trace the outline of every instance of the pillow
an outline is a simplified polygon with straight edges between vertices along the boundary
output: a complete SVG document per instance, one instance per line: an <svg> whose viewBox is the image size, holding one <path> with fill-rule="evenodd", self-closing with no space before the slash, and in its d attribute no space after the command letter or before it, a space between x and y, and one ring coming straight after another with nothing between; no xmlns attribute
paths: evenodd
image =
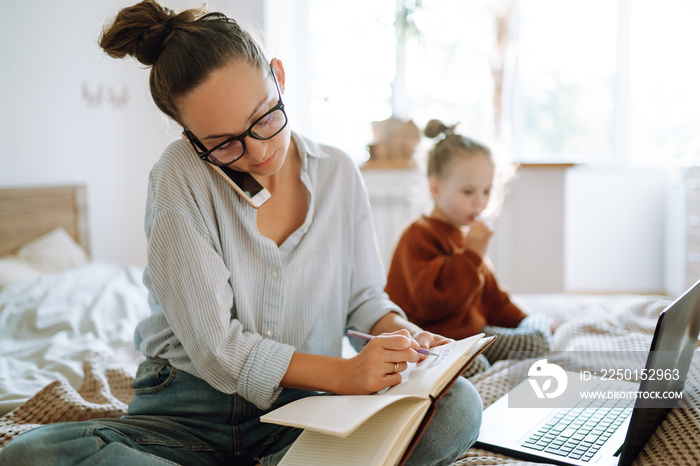
<svg viewBox="0 0 700 466"><path fill-rule="evenodd" d="M10 284L21 280L38 276L45 273L53 273L87 264L89 260L84 251L63 228L58 228L23 245L15 254L6 256L0 258L0 289Z"/></svg>
<svg viewBox="0 0 700 466"><path fill-rule="evenodd" d="M36 277L44 273L44 272L24 260L9 256L0 258L0 289L12 283L22 280Z"/></svg>
<svg viewBox="0 0 700 466"><path fill-rule="evenodd" d="M72 238L63 228L57 228L52 231L42 236L23 245L16 254L16 257L29 263L33 266L48 273L52 273L87 264L89 261L85 252Z"/></svg>

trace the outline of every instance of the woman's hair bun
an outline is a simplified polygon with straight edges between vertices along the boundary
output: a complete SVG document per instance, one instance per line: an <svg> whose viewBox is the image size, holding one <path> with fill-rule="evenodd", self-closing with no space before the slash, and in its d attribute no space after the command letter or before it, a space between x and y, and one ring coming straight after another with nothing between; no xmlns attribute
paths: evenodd
<svg viewBox="0 0 700 466"><path fill-rule="evenodd" d="M175 26L196 19L186 12L176 15L174 11L161 5L153 0L145 0L139 3L121 10L112 23L105 27L99 41L99 45L110 56L114 58L122 58L128 55L135 57L141 63L148 66L153 65L173 35Z"/></svg>
<svg viewBox="0 0 700 466"><path fill-rule="evenodd" d="M429 138L434 138L444 133L446 134L450 132L454 128L447 126L439 120L435 119L431 119L426 125L424 131L425 136Z"/></svg>

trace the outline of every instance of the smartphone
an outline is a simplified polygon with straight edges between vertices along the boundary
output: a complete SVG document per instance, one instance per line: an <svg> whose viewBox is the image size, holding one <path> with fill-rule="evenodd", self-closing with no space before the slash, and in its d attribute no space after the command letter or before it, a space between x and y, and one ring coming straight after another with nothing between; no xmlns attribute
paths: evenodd
<svg viewBox="0 0 700 466"><path fill-rule="evenodd" d="M249 173L236 171L229 168L209 165L215 170L227 181L227 183L253 207L257 209L268 200L271 196L270 192L265 188Z"/></svg>

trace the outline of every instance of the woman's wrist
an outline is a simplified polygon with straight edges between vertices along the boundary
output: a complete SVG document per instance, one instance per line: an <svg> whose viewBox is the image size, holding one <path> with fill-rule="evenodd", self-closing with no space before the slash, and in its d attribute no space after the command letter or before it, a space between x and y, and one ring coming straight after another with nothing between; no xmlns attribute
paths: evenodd
<svg viewBox="0 0 700 466"><path fill-rule="evenodd" d="M342 390L344 373L342 367L345 360L342 358L307 354L295 352L293 355L285 375L280 382L280 386L284 388L290 388L323 391L338 393Z"/></svg>

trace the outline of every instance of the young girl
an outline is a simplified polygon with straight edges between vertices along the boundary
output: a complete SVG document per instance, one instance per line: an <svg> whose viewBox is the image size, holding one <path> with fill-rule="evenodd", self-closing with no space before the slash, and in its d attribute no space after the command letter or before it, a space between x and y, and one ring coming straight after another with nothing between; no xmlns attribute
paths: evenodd
<svg viewBox="0 0 700 466"><path fill-rule="evenodd" d="M456 339L461 339L480 332L498 335L497 339L483 354L486 358L469 368L468 376L487 367L489 362L507 358L507 351L536 351L549 349L550 327L546 318L538 314L527 315L510 300L508 294L499 287L485 252L494 231L491 225L480 217L490 198L495 170L490 150L482 144L454 132L454 126L448 127L436 119L426 124L425 133L430 138L441 137L429 153L427 170L434 207L430 215L424 215L408 226L398 241L391 263L385 290L391 299L403 309L411 321L430 331Z"/></svg>
<svg viewBox="0 0 700 466"><path fill-rule="evenodd" d="M221 14L190 10L177 14L150 0L123 9L101 35L100 46L112 57L131 55L151 68L150 89L156 105L183 128L184 138L170 143L150 173L145 223L148 261L144 276L153 313L136 327L135 344L146 357L133 381L134 397L125 417L44 426L16 437L0 454L0 465L47 464L162 465L277 464L301 430L260 422L260 416L288 402L321 391L342 394L369 394L399 383L408 363L425 358L416 351L451 341L411 323L383 291L385 279L379 258L368 199L356 164L340 150L315 143L290 130L282 97L285 87L285 70L279 59L267 60L257 43L233 20ZM431 423L409 458L410 465L449 464L477 440L483 404L472 384L461 379L440 402ZM216 170L216 165L253 175L272 195L258 210L246 202ZM342 337L349 328L377 335L354 358L341 359Z"/></svg>

